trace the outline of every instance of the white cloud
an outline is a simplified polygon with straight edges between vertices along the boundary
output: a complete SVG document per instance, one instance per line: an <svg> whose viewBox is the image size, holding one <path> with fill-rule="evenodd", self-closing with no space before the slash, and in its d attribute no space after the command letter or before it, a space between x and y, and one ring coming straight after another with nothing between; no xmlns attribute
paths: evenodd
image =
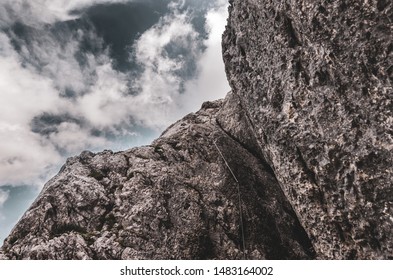
<svg viewBox="0 0 393 280"><path fill-rule="evenodd" d="M207 39L203 41L192 25L190 13L179 9L182 3L171 5L172 13L165 16L155 25L143 34L134 45L134 54L143 71L138 79L131 82L134 92L130 94L130 76L114 69L108 51L102 48L99 55L85 54L85 61L83 65L76 59L83 36L87 36L99 46L103 43L96 34L85 30L79 30L74 34L65 32L63 36L55 36L44 28L34 28L34 37L26 44L21 43L21 50L17 52L11 44L9 34L0 33L0 184L40 184L53 174L54 168L62 164L65 156L77 154L84 149L97 150L119 146L116 137L124 141L138 135L133 127L161 130L188 112L197 110L203 101L224 97L229 88L225 76L221 55L221 35L225 25L227 1L217 0L216 5L207 12L206 19ZM46 4L46 8L30 17L46 21L58 10L65 14L76 7L104 1L46 1L40 0L31 5ZM44 114L69 117L53 125L54 129L45 134L32 131L32 121ZM185 83L180 73L190 60L195 61L197 69L195 78ZM167 50L171 45L186 52L187 58L181 50L176 57ZM75 92L74 98L64 98L64 93L67 89ZM15 1L14 10L22 9L23 0ZM34 13L38 12L30 8L19 14ZM0 3L0 16L4 9L4 5ZM107 132L113 135L110 139L102 132Z"/></svg>
<svg viewBox="0 0 393 280"><path fill-rule="evenodd" d="M77 114L81 116L89 122L93 127L100 128L110 127L117 124L127 121L127 117L132 113L127 108L128 99L127 96L127 78L125 74L120 73L112 68L110 61L108 61L104 64L94 66L96 78L94 84L89 88L88 92L77 99L75 103L75 109L78 110Z"/></svg>
<svg viewBox="0 0 393 280"><path fill-rule="evenodd" d="M176 73L185 65L185 58L180 55L172 58L165 48L170 44L174 44L179 48L187 49L189 54L197 59L200 53L200 47L197 40L198 34L194 29L186 13L182 14L175 10L173 14L165 16L161 21L143 34L135 44L135 54L136 60L144 69L142 74L135 82L135 87L140 89L137 96L133 99L130 105L133 110L134 115L144 125L162 129L174 120L174 115L178 111L178 99L181 89L181 77Z"/></svg>
<svg viewBox="0 0 393 280"><path fill-rule="evenodd" d="M9 196L9 191L2 190L0 187L0 222L6 219L6 218L2 212L2 210L4 203L8 200Z"/></svg>
<svg viewBox="0 0 393 280"><path fill-rule="evenodd" d="M77 124L64 122L58 126L58 130L56 133L52 133L49 137L50 141L59 148L66 151L70 154L79 154L82 150L91 149L95 149L99 148L103 149L111 144L109 140L108 142L105 138L92 136L89 132L84 129Z"/></svg>
<svg viewBox="0 0 393 280"><path fill-rule="evenodd" d="M53 166L59 164L62 158L53 146L53 145L38 135L33 133L22 127L14 127L0 126L0 179L0 185L13 184L41 184L46 180L48 175L53 175L54 170L52 170Z"/></svg>
<svg viewBox="0 0 393 280"><path fill-rule="evenodd" d="M10 45L9 39L5 35L0 33L0 135L0 185L4 184L24 182L28 180L36 181L49 165L57 162L60 158L53 148L37 135L30 131L29 123L33 117L45 111L49 111L56 110L62 103L54 93L56 92L50 80L37 74L21 65L20 58Z"/></svg>
<svg viewBox="0 0 393 280"><path fill-rule="evenodd" d="M72 19L76 17L75 15L69 15L72 11L94 5L94 4L130 2L130 0L33 0L35 1L27 0L2 0L0 7L0 27L11 24L18 21L30 25L34 26L53 23L57 21L63 21Z"/></svg>
<svg viewBox="0 0 393 280"><path fill-rule="evenodd" d="M27 68L22 66L21 59L11 45L9 38L0 32L0 93L1 91L0 100L1 107L0 114L0 120L4 122L15 122L20 123L30 119L39 112L53 108L57 101L55 96L47 95L55 91L51 80L43 77Z"/></svg>
<svg viewBox="0 0 393 280"><path fill-rule="evenodd" d="M4 206L3 205L7 200L9 196L9 192L7 191L3 191L5 190L0 189L0 208Z"/></svg>
<svg viewBox="0 0 393 280"><path fill-rule="evenodd" d="M205 101L223 98L230 89L226 76L221 51L221 40L223 32L225 28L226 20L228 15L227 8L227 1L218 0L217 2L218 6L209 11L206 16L206 27L209 32L209 37L204 43L206 47L206 50L198 61L199 74L197 78L190 81L186 84L186 93L181 96L181 103L183 107L183 111L193 111L199 108L200 104Z"/></svg>
<svg viewBox="0 0 393 280"><path fill-rule="evenodd" d="M103 136L92 136L92 130L113 129L113 126L128 122L131 112L126 108L129 101L126 96L127 84L126 76L114 70L107 50L102 48L102 40L94 32L80 29L75 33L66 30L61 34L53 34L43 26L34 26L27 43L11 33L0 32L0 185L42 185L64 161L66 156L77 154L86 149L98 150L110 147L114 144ZM76 7L102 2L115 2L110 1L29 1L30 5L23 1L12 1L12 10L7 5L10 1L0 3L0 14L14 15L24 18L31 12L29 20L45 22L53 15L56 6L65 14ZM64 120L55 125L55 130L44 136L32 131L32 121L44 114L59 116L70 116L71 121ZM101 53L97 55L85 54L83 66L77 59L77 55L81 48L82 37L88 38L90 42L95 42L97 48L101 48ZM65 90L70 90L77 95L73 98L64 98ZM16 51L11 42L11 38L20 44L20 50Z"/></svg>
<svg viewBox="0 0 393 280"><path fill-rule="evenodd" d="M190 111L194 111L200 108L203 101L223 98L230 89L225 74L221 51L221 37L225 26L227 15L227 1L217 0L216 5L206 14L206 28L209 34L207 39L202 43L206 49L202 54L202 45L197 33L191 24L190 17L187 12L180 13L177 9L183 3L172 5L174 12L164 18L156 25L142 35L135 45L135 53L137 61L144 67L144 72L137 82L137 86L141 89L138 96L133 104L137 105L134 109L134 114L147 126L163 128ZM185 83L185 90L182 90L182 79L176 71L182 68L186 62L186 58L181 55L174 57L169 56L165 49L171 42L188 50L187 55L197 62L197 77Z"/></svg>
<svg viewBox="0 0 393 280"><path fill-rule="evenodd" d="M76 54L79 50L80 36L70 36L60 41L46 31L36 31L35 38L27 45L23 45L19 53L15 50L8 35L0 32L0 173L0 186L8 184L15 185L25 184L32 185L42 185L55 171L56 167L62 164L65 156L76 154L85 149L97 150L111 144L103 137L95 137L91 135L91 128L100 128L104 125L113 125L118 120L114 109L115 105L110 106L109 101L124 88L126 83L124 77L111 68L111 61L105 50L98 56L88 55L86 64L81 66L76 59ZM73 119L87 122L86 127L82 127L74 123L63 122L58 124L55 131L48 135L41 135L32 131L31 122L36 118L44 114L71 116ZM84 96L99 95L104 96L101 104L92 103L96 111L92 114L89 106L83 103L83 98L77 96L76 100L63 97L65 89L70 89L83 96L83 92L89 93Z"/></svg>

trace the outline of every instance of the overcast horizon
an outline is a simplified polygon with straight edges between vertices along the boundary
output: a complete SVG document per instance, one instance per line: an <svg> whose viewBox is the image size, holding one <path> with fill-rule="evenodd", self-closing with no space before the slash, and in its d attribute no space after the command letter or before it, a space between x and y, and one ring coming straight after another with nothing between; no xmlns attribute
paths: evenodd
<svg viewBox="0 0 393 280"><path fill-rule="evenodd" d="M185 0L181 1L163 0L33 0L4 0L0 5L0 221L0 244L37 195L45 182L56 174L67 157L80 154L83 150L100 151L106 149L117 151L148 144L168 126L188 113L198 110L204 101L223 98L229 90L221 54L221 37L226 23L228 0Z"/></svg>

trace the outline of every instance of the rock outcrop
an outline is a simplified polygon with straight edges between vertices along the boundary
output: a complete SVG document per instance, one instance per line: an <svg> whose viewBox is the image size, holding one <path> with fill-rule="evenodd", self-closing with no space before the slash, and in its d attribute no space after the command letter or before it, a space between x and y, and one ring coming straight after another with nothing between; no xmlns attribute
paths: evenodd
<svg viewBox="0 0 393 280"><path fill-rule="evenodd" d="M391 1L319 1L309 0L287 1L232 0L229 23L223 39L224 58L228 77L233 91L240 99L243 107L252 124L262 151L311 240L319 258L340 259L357 258L366 259L393 258L393 103L392 77L393 71L393 36L392 31L393 5Z"/></svg>
<svg viewBox="0 0 393 280"><path fill-rule="evenodd" d="M187 116L170 127L151 145L115 153L108 151L96 154L86 152L69 159L57 176L47 183L40 195L13 230L2 247L0 259L289 259L393 259L393 157L392 22L393 4L388 1L334 1L314 1L308 0L284 1L232 0L227 28L223 37L223 55L232 92L223 100L205 103L199 112Z"/></svg>
<svg viewBox="0 0 393 280"><path fill-rule="evenodd" d="M77 157L70 158L57 176L47 183L40 195L15 228L3 246L4 257L12 259L204 259L208 258L229 259L254 258L284 259L293 258L312 258L314 254L311 243L267 164L229 135L228 130L248 128L243 124L226 122L224 116L233 112L241 119L241 111L237 110L238 103L234 95L225 101L207 102L198 113L189 115L166 130L161 137L148 146L117 153L107 151L97 154L86 152Z"/></svg>

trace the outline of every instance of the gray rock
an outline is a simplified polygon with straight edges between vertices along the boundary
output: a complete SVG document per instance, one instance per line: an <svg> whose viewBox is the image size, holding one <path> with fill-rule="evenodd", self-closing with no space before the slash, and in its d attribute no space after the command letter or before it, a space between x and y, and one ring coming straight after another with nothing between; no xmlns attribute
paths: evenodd
<svg viewBox="0 0 393 280"><path fill-rule="evenodd" d="M96 154L84 152L78 157L70 158L57 176L47 183L40 195L7 238L3 247L4 258L15 259L218 259L267 258L272 259L313 258L314 252L306 234L269 168L220 126L231 126L230 121L219 125L217 115L233 111L238 105L232 97L222 106L223 101L205 103L201 111L189 115L166 130L161 137L148 146L117 153L106 151ZM248 128L242 125L239 129ZM239 217L242 212L242 223Z"/></svg>
<svg viewBox="0 0 393 280"><path fill-rule="evenodd" d="M357 258L366 259L393 258L393 191L392 187L393 161L392 151L393 145L393 94L392 87L393 57L392 31L393 5L391 1L314 1L309 0L281 1L233 0L230 9L230 19L223 39L224 57L228 78L234 93L239 97L256 134L262 153L271 166L283 190L312 241L319 258L340 259Z"/></svg>

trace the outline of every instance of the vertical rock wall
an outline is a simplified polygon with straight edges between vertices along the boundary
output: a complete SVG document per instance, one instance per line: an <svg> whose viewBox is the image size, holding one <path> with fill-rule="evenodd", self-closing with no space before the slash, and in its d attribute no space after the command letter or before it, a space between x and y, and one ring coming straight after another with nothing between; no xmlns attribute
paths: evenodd
<svg viewBox="0 0 393 280"><path fill-rule="evenodd" d="M391 1L334 0L330 1L300 0L273 1L265 0L232 0L230 8L230 17L223 39L224 59L229 80L234 93L238 95L257 135L261 150L273 169L276 176L313 243L319 257L336 259L347 258L393 258L393 188L392 184L393 162L393 98L392 83L393 63L392 52L393 48L392 33L393 5Z"/></svg>

